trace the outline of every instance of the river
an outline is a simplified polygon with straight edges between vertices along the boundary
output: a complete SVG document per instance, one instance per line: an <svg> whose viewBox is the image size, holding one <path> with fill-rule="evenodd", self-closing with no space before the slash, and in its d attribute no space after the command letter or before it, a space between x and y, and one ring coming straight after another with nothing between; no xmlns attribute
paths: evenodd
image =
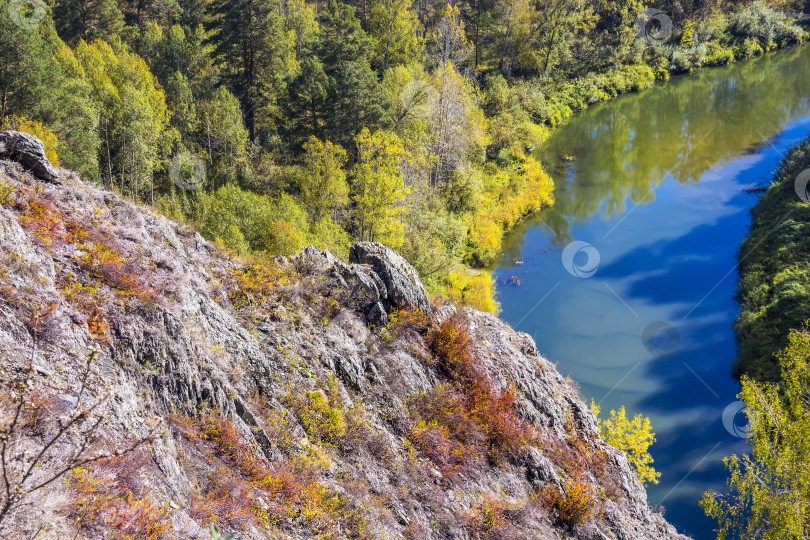
<svg viewBox="0 0 810 540"><path fill-rule="evenodd" d="M697 505L704 490L725 490L724 456L749 451L743 435L747 419L736 402L739 386L730 374L736 351L732 325L736 315L736 253L749 225L749 209L757 199L742 189L766 184L785 151L810 133L810 46L804 46L679 78L642 93L625 95L576 115L554 132L537 154L556 181L556 205L521 225L508 237L494 274L503 319L534 337L542 354L577 383L585 399L600 404L603 416L624 404L629 415L641 414L650 418L658 441L650 448L661 483L647 487L651 505L664 507L665 515L680 531L700 539L714 538L712 523Z"/></svg>

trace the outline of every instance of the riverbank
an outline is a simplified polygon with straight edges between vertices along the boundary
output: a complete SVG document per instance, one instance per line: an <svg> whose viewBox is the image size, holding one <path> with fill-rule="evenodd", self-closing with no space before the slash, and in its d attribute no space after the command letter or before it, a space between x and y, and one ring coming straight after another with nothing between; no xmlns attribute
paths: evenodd
<svg viewBox="0 0 810 540"><path fill-rule="evenodd" d="M751 211L751 228L740 248L739 259L740 276L737 299L740 311L734 327L740 354L733 370L736 377L744 375L760 381L778 382L780 378L780 366L774 354L786 346L790 329L802 329L810 318L810 216L808 212L808 184L810 180L810 138L787 153L758 203Z"/></svg>
<svg viewBox="0 0 810 540"><path fill-rule="evenodd" d="M686 23L680 28L673 28L665 43L648 42L636 57L644 63L616 67L598 73L592 72L570 80L540 82L520 79L504 85L509 96L501 101L513 104L512 110L504 107L487 110L489 118L504 116L508 119L500 123L519 124L526 117L537 123L534 132L538 147L545 143L553 129L562 125L574 114L627 93L644 91L659 83L668 81L671 75L692 74L709 67L720 67L802 43L808 34L800 25L807 27L807 20L799 18L789 19L755 4L738 13L712 18L698 25ZM527 212L522 214L513 213L511 221L474 220L475 226L471 228L470 243L474 247L465 261L473 267L491 266L503 249L503 240L520 222L534 214ZM483 285L484 278L478 273L475 278L476 288L466 287L455 289L454 283L467 283L456 276L466 274L459 269L439 290L441 294L484 310L500 309L494 297L495 288ZM526 103L525 96L540 96L536 103ZM520 112L514 111L514 103L520 104ZM548 169L549 163L540 163L543 169ZM562 160L568 160L571 156L561 155ZM488 228L488 235L479 232ZM492 79L484 79L492 86ZM487 288L493 296L487 297Z"/></svg>
<svg viewBox="0 0 810 540"><path fill-rule="evenodd" d="M810 57L806 44L722 68L703 70L640 93L628 94L577 115L552 132L539 157L557 182L555 206L520 224L504 243L504 251L495 272L502 318L517 329L535 336L539 349L578 385L587 402L592 398L606 411L625 407L629 415L641 414L650 419L657 440L650 449L661 483L647 488L651 502L665 506L667 518L683 532L701 540L715 539L714 524L697 505L706 489L724 492L727 478L722 463L723 456L746 453L746 441L725 427L723 413L738 400L739 384L729 375L737 355L734 332L737 252L746 234L755 198L743 191L770 177L784 154L810 133ZM586 242L599 252L599 266L589 279L571 274L562 263L563 247L574 241ZM585 266L585 251L573 262Z"/></svg>

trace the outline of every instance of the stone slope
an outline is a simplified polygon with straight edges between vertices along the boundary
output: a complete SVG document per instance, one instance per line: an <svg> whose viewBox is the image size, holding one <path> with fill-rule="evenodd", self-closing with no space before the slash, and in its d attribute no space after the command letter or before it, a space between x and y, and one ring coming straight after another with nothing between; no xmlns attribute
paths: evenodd
<svg viewBox="0 0 810 540"><path fill-rule="evenodd" d="M533 340L489 314L430 304L412 268L388 248L370 243L354 246L351 265L310 247L297 257L270 265L232 259L190 229L82 182L68 171L60 171L61 184L42 184L15 162L0 160L0 379L9 390L33 362L25 412L30 418L14 440L14 448L36 450L54 432L57 420L77 402L96 403L103 419L89 447L120 450L140 438L152 437L134 452L87 465L32 493L0 525L4 538L123 538L126 527L142 527L133 538L170 538L208 538L212 521L240 539L291 538L683 538L651 507L625 456L599 440L595 419L571 385L538 352ZM414 398L454 386L429 345L430 332L451 317L463 320L474 346L474 356L496 388L515 388L517 410L539 435L502 461L456 456L465 466L448 467L431 458L431 449L415 444ZM547 494L569 490L578 453L600 459L577 465L576 480L594 495L594 514L580 523L567 522ZM83 440L79 429L48 453L38 474L44 478ZM84 391L82 372L89 359L92 369ZM420 308L433 318L423 319L407 308ZM14 393L8 390L4 403L13 403Z"/></svg>

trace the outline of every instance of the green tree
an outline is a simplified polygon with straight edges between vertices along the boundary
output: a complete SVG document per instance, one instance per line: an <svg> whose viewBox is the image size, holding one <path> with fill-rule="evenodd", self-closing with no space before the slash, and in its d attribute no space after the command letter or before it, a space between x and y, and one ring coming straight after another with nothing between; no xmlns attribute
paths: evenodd
<svg viewBox="0 0 810 540"><path fill-rule="evenodd" d="M358 159L353 172L352 196L354 203L353 215L358 238L365 241L378 241L395 248L399 247L403 241L404 225L402 220L403 208L403 200L410 190L404 185L402 169L410 161L410 153L406 151L400 139L394 134L390 134L380 130L372 135L365 127L355 138L358 154Z"/></svg>
<svg viewBox="0 0 810 540"><path fill-rule="evenodd" d="M310 5L304 0L292 0L287 3L286 28L294 33L295 53L298 58L311 54L318 40L319 28L315 6Z"/></svg>
<svg viewBox="0 0 810 540"><path fill-rule="evenodd" d="M469 163L481 163L487 141L486 132L486 120L481 109L476 105L475 90L470 81L457 72L450 61L435 71L431 80L436 96L428 121L429 140L427 145L432 161L430 173L430 182L433 187L446 184L458 168Z"/></svg>
<svg viewBox="0 0 810 540"><path fill-rule="evenodd" d="M467 38L464 25L459 8L447 3L436 25L432 29L432 34L427 44L429 55L436 66L444 66L449 63L456 67L462 65L470 56L472 52L472 46Z"/></svg>
<svg viewBox="0 0 810 540"><path fill-rule="evenodd" d="M10 17L8 0L0 0L0 70L0 119L12 114L24 115L36 119L49 105L50 87L57 82L57 74L53 72L51 59L54 49L47 39L47 29L40 27L33 30L25 29L13 23Z"/></svg>
<svg viewBox="0 0 810 540"><path fill-rule="evenodd" d="M353 137L364 127L374 130L389 126L391 103L381 88L377 77L370 67L370 60L373 54L373 42L363 30L353 8L334 0L322 15L320 20L321 38L319 48L319 58L328 81L328 98L326 102L326 128L322 137L333 141L344 147L350 147L353 143Z"/></svg>
<svg viewBox="0 0 810 540"><path fill-rule="evenodd" d="M754 538L786 540L806 538L810 525L810 472L807 461L810 451L810 398L807 391L810 386L810 335L806 326L802 331L792 331L789 336L788 346L777 355L782 371L782 384L760 383L743 376L741 396L748 419L747 437L753 448L751 455L732 455L724 460L729 472L728 485L730 493L705 492L701 505L707 515L718 521L718 539L733 538Z"/></svg>
<svg viewBox="0 0 810 540"><path fill-rule="evenodd" d="M343 148L328 141L323 142L314 137L310 138L304 146L304 171L300 180L301 200L307 209L313 222L319 222L323 216L331 214L334 218L339 210L348 204L348 185L346 179L346 174L343 168L346 162L346 153Z"/></svg>
<svg viewBox="0 0 810 540"><path fill-rule="evenodd" d="M114 36L120 36L125 27L124 15L115 0L56 0L53 9L53 15L55 26L60 37L73 46L80 40L91 41L97 39L109 39Z"/></svg>
<svg viewBox="0 0 810 540"><path fill-rule="evenodd" d="M410 9L411 2L404 0L375 0L372 5L369 20L369 30L374 42L375 52L374 63L378 68L383 74L389 65L405 64L411 61L416 57L419 46L416 18Z"/></svg>
<svg viewBox="0 0 810 540"><path fill-rule="evenodd" d="M211 19L206 28L211 34L210 42L214 45L213 55L218 61L226 81L241 103L246 126L249 132L251 141L255 142L259 131L264 132L265 137L271 137L277 128L278 106L289 79L297 70L294 49L294 35L287 32L284 19L280 14L280 6L278 0L215 0L210 9Z"/></svg>
<svg viewBox="0 0 810 540"><path fill-rule="evenodd" d="M602 420L597 417L601 409L592 401L591 406L599 425L601 438L608 444L626 453L629 462L635 469L640 481L646 485L649 482L657 484L660 473L656 472L652 465L653 461L648 449L656 441L649 419L638 414L631 420L627 418L623 405L618 412L613 410L610 413L610 418Z"/></svg>
<svg viewBox="0 0 810 540"><path fill-rule="evenodd" d="M8 0L0 0L0 69L0 122L11 116L26 117L44 124L59 137L58 153L64 166L82 173L89 180L98 177L97 157L98 137L97 131L98 109L90 95L90 90L84 79L84 75L72 52L58 37L52 27L52 22L46 17L37 29L30 30L19 27L10 21Z"/></svg>
<svg viewBox="0 0 810 540"><path fill-rule="evenodd" d="M52 109L57 113L51 125L60 137L59 151L64 167L79 172L86 181L99 179L99 166L98 153L100 145L99 129L100 113L100 105L94 100L92 85L87 81L85 73L72 50L63 43L59 43L53 56L55 63L63 76L61 84L57 87L60 91L59 106Z"/></svg>
<svg viewBox="0 0 810 540"><path fill-rule="evenodd" d="M288 138L292 140L295 146L306 140L309 136L323 137L328 115L329 80L320 61L316 58L308 56L302 59L300 72L288 87L289 97L287 104L287 116L289 120L287 128Z"/></svg>
<svg viewBox="0 0 810 540"><path fill-rule="evenodd" d="M243 123L239 103L235 96L224 87L220 87L214 93L211 99L203 101L199 107L200 113L199 117L200 123L197 139L201 146L208 152L210 160L216 171L216 176L220 185L238 179L248 168L248 158L250 143L248 133Z"/></svg>
<svg viewBox="0 0 810 540"><path fill-rule="evenodd" d="M82 41L76 48L75 55L90 87L93 99L100 109L101 173L108 187L117 186L122 193L127 193L134 198L139 198L148 186L152 195L154 172L161 164L174 140L174 134L168 130L169 114L165 100L165 95L142 58L128 51L119 43L115 48L106 42L96 41L89 45Z"/></svg>

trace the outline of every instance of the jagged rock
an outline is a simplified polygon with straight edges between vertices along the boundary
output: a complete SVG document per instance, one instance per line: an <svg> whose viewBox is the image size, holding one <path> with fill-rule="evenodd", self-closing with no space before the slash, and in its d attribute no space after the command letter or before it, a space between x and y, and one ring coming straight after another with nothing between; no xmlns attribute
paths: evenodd
<svg viewBox="0 0 810 540"><path fill-rule="evenodd" d="M352 249L352 265L311 246L289 261L297 276L274 286L274 298L239 312L228 300L227 288L241 268L195 234L114 194L95 189L65 176L63 185L46 184L40 194L71 219L89 223L102 214L124 259L144 258L148 282L164 288L153 306L122 297L76 263L74 247L38 241L17 207L0 205L0 366L0 384L10 388L7 373L22 372L32 356L30 321L32 306L53 306L57 324L43 324L35 350L37 375L31 385L56 393L58 403L71 404L87 355L93 353L93 372L106 383L97 396L107 421L99 438L107 445L124 445L148 433L145 419L159 415L165 422L148 452L156 467L144 488L158 504L171 506L172 537L203 538L206 524L190 510L210 478L229 478L200 451L209 443L181 436L173 424L206 411L224 414L276 468L295 458L318 464L310 473L321 488L340 495L344 514L358 517L373 538L442 540L471 537L466 518L483 497L505 498L517 507L508 537L515 540L544 538L685 539L648 505L646 495L625 455L600 440L593 415L556 367L540 355L532 337L514 330L494 315L463 308L476 358L494 383L515 390L517 410L543 435L544 445L530 446L505 464L472 466L455 475L445 474L409 439L416 418L408 411L413 399L449 382L432 354L423 330L404 326L381 331L391 307L405 305L432 312L434 324L460 311L449 306L430 309L425 292L413 269L399 255L379 244L359 244ZM598 494L609 480L617 496L599 498L599 511L590 522L570 530L560 525L545 506L526 504L540 489L559 483L566 470L549 444L565 444L571 419L582 444L608 454L603 473L582 478ZM49 491L31 494L31 508L45 508L35 515L27 507L5 519L18 533L3 538L32 538L48 524L46 540L68 537L89 540L97 536L79 526L70 511L72 492L62 483L53 483ZM301 403L317 392L328 392L330 403L340 402L347 425L354 435L335 444L320 444L312 430L312 411L301 410ZM98 289L94 300L107 296L119 299L102 312L110 327L109 338L102 342L91 335L82 306L71 300L64 288L75 280ZM314 537L303 519L282 517L271 532L258 526L229 531L242 540L261 540L269 536L300 539ZM2 161L13 190L28 189L17 165ZM336 529L334 538L347 538L354 532ZM60 466L56 458L42 468ZM66 504L43 504L56 499Z"/></svg>
<svg viewBox="0 0 810 540"><path fill-rule="evenodd" d="M402 257L393 250L379 243L373 242L359 242L350 249L350 263L368 264L379 274L387 288L387 299L392 306L399 308L418 308L430 317L432 310L426 292L415 269Z"/></svg>
<svg viewBox="0 0 810 540"><path fill-rule="evenodd" d="M44 145L37 137L23 132L9 130L0 132L0 158L18 162L31 171L34 176L41 180L54 183L60 183L60 176L57 170L46 157Z"/></svg>

